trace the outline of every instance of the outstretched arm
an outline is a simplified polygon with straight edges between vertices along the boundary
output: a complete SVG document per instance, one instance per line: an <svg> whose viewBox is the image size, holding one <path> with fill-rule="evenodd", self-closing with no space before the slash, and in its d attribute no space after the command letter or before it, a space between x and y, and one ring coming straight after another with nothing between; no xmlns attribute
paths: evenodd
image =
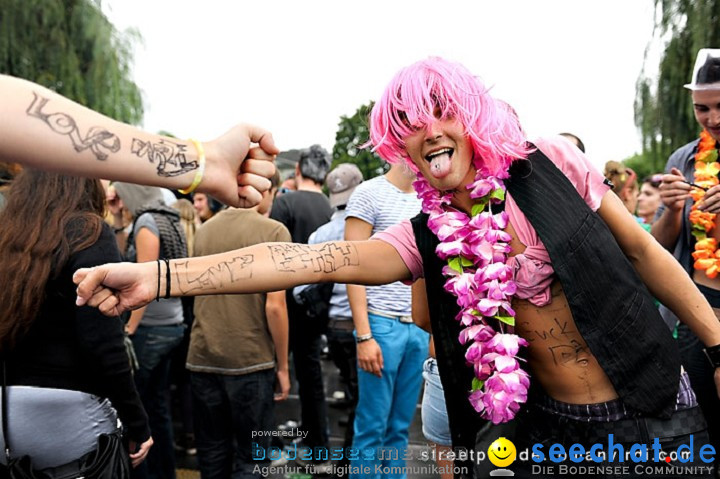
<svg viewBox="0 0 720 479"><path fill-rule="evenodd" d="M707 347L720 344L720 323L713 310L687 274L673 256L641 228L629 214L620 201L611 191L604 196L598 212L609 227L621 247L653 295L666 306L691 329ZM720 396L720 369L715 370L715 381Z"/></svg>
<svg viewBox="0 0 720 479"><path fill-rule="evenodd" d="M252 293L284 290L300 284L321 282L356 283L370 285L384 284L409 278L410 274L399 254L391 245L382 241L370 240L359 242L330 242L313 245L286 243L266 243L215 255L172 260L170 264L170 297L215 294ZM142 306L165 294L167 285L165 263L161 265L159 279L157 262L133 264L129 263L109 264L89 269L78 270L74 276L78 294L77 303L98 307L105 314L116 315Z"/></svg>
<svg viewBox="0 0 720 479"><path fill-rule="evenodd" d="M0 118L0 129L3 133L3 140L0 144L0 160L20 163L37 168L79 175L167 187L173 189L189 188L200 166L198 151L192 142L151 134L108 118L34 83L0 74L0 91L3 97ZM255 205L261 200L261 193L270 187L269 179L275 170L272 158L278 151L269 132L250 125L238 125L214 141L203 143L206 159L205 170L197 191L207 192L229 205L246 207ZM251 149L251 143L257 143L259 147Z"/></svg>

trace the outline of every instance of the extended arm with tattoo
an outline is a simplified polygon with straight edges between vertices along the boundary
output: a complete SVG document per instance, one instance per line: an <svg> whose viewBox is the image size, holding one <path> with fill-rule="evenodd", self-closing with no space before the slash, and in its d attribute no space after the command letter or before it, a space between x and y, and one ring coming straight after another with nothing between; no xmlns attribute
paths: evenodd
<svg viewBox="0 0 720 479"><path fill-rule="evenodd" d="M0 144L0 160L25 164L33 167L73 174L167 187L173 189L187 188L192 182L199 167L198 150L189 142L147 133L132 126L121 123L104 116L34 83L0 74L0 90L4 99L0 110L0 128L3 132L3 140ZM227 204L239 206L252 206L260 200L261 192L269 188L269 178L274 173L273 156L278 152L269 133L261 129L247 125L238 125L216 140L204 144L207 162L204 175L198 190L212 194ZM251 142L259 143L259 148L250 148Z"/></svg>
<svg viewBox="0 0 720 479"><path fill-rule="evenodd" d="M360 242L332 242L310 245L287 243L264 243L220 254L171 261L171 297L213 294L250 293L283 290L299 285L326 281L372 285L388 283L408 278L410 274L397 251L384 241L369 240ZM125 263L104 265L95 268L78 270L73 278L78 286L78 303L99 307L105 314L115 314L142 306L155 299L157 292L157 264L152 262L136 264ZM160 291L165 292L165 274L164 265L160 277Z"/></svg>

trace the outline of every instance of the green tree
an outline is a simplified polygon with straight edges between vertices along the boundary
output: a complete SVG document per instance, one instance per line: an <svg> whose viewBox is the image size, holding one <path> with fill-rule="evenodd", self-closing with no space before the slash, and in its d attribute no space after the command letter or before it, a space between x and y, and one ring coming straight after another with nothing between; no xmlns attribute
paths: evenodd
<svg viewBox="0 0 720 479"><path fill-rule="evenodd" d="M0 72L34 81L84 105L120 121L136 124L142 120L143 106L140 90L130 77L130 67L132 59L132 45L141 38L135 31L119 33L101 11L99 0L0 0Z"/></svg>
<svg viewBox="0 0 720 479"><path fill-rule="evenodd" d="M664 39L657 78L651 78L646 74L647 63L641 73L636 86L635 121L641 133L644 156L651 171L662 171L669 156L674 150L697 137L700 129L694 118L690 93L682 86L690 81L696 55L700 48L720 46L720 29L716 28L720 20L720 0L655 0L656 14L655 34L651 44L658 38Z"/></svg>
<svg viewBox="0 0 720 479"><path fill-rule="evenodd" d="M654 174L663 172L664 164L659 169L655 169L650 161L649 161L647 156L643 154L636 154L622 161L622 163L631 168L637 174L639 182L645 178Z"/></svg>
<svg viewBox="0 0 720 479"><path fill-rule="evenodd" d="M333 157L332 168L341 163L355 163L363 174L364 179L369 179L384 173L385 162L368 148L360 147L369 140L369 132L368 119L372 106L372 102L360 106L351 117L341 116L332 153Z"/></svg>

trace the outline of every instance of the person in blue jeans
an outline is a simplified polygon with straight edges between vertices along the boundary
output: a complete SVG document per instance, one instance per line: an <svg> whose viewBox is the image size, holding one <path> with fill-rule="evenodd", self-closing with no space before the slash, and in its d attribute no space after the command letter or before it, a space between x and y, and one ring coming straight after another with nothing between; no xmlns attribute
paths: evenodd
<svg viewBox="0 0 720 479"><path fill-rule="evenodd" d="M371 474L360 474L356 477L406 477L406 473L398 473L405 465L404 457L408 443L408 433L422 384L422 365L428 353L429 334L413 324L411 313L411 287L396 281L388 285L373 287L348 285L347 290L354 321L357 345L359 398L355 413L353 447L362 450L362 458L351 465L370 467ZM345 240L366 240L370 236L418 213L420 208L420 202L411 186L415 175L403 165L393 165L385 175L368 180L357 187L348 201ZM375 472L378 465L389 472L379 474Z"/></svg>

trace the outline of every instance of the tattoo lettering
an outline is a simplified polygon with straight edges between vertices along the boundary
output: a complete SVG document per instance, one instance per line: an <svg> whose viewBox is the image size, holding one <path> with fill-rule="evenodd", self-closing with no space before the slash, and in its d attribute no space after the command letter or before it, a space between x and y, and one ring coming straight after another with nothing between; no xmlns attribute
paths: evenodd
<svg viewBox="0 0 720 479"><path fill-rule="evenodd" d="M557 365L564 365L569 363L573 363L586 366L589 362L589 355L586 345L576 339L572 339L569 344L565 344L554 346L548 348L552 355L554 363Z"/></svg>
<svg viewBox="0 0 720 479"><path fill-rule="evenodd" d="M118 152L121 146L120 139L114 134L102 127L96 126L90 128L85 136L83 137L74 119L67 114L59 112L53 113L46 113L42 111L49 100L33 92L34 97L33 101L26 111L29 116L37 118L43 121L55 132L59 134L69 136L74 148L78 153L88 149L93 153L98 160L106 160L108 156L108 152L113 153Z"/></svg>
<svg viewBox="0 0 720 479"><path fill-rule="evenodd" d="M179 288L183 294L196 290L200 290L208 292L223 287L225 282L233 283L242 280L250 279L252 276L252 265L254 261L254 255L250 254L235 257L229 261L223 261L207 269L199 275L193 275L188 272L188 262L177 263L176 274Z"/></svg>
<svg viewBox="0 0 720 479"><path fill-rule="evenodd" d="M296 244L269 245L269 248L277 271L284 272L295 272L309 269L315 272L331 273L345 266L359 266L359 261L356 247L348 243L340 244L332 242L324 244L320 249L308 245Z"/></svg>
<svg viewBox="0 0 720 479"><path fill-rule="evenodd" d="M198 168L198 163L195 161L188 162L185 155L186 145L171 142L163 139L154 143L134 138L131 147L131 153L139 157L147 157L148 161L153 164L157 164L157 171L159 176L170 177L179 175Z"/></svg>
<svg viewBox="0 0 720 479"><path fill-rule="evenodd" d="M544 340L552 339L557 340L563 340L562 336L568 336L576 334L578 332L575 330L568 330L569 324L566 320L561 324L557 318L552 318L556 326L549 328L549 330L540 330L542 331L534 330L533 332L539 339ZM531 338L530 341L534 340L536 338Z"/></svg>

